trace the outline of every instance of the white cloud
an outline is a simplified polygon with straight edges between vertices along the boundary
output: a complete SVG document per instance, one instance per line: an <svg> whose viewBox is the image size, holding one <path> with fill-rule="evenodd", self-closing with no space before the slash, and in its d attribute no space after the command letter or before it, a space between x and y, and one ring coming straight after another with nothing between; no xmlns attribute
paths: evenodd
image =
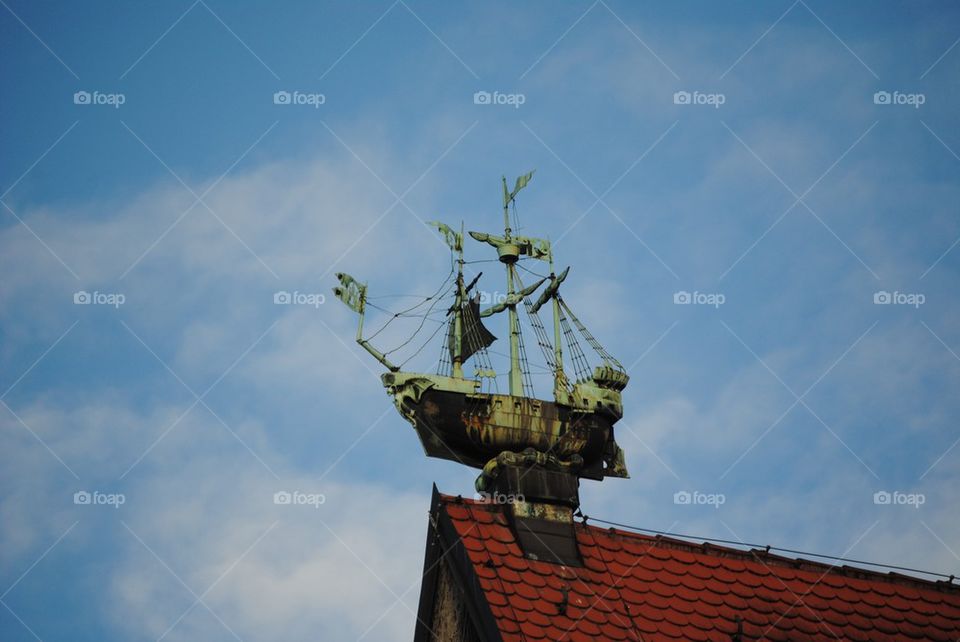
<svg viewBox="0 0 960 642"><path fill-rule="evenodd" d="M277 482L256 474L223 475L209 460L198 459L175 479L156 480L142 490L156 493L142 498L126 517L129 526L199 595L222 576L204 600L242 637L277 637L288 639L358 637L383 613L390 611L372 630L369 639L402 638L412 634L416 604L422 559L419 555L426 532L428 496L399 493L379 484L318 481L314 475L302 474ZM193 600L187 591L131 536L125 543L112 579L113 598L126 615L115 623L126 634L160 635ZM224 638L221 625L201 608L185 618L168 637L175 639ZM273 493L279 490L323 493L327 501L319 507L273 505ZM393 605L397 595L403 597L402 604ZM244 554L263 535L261 542Z"/></svg>

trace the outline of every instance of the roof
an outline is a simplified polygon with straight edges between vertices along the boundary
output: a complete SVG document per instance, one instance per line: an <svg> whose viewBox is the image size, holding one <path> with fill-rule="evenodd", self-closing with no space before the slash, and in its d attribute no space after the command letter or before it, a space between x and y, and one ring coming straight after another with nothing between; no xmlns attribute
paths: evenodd
<svg viewBox="0 0 960 642"><path fill-rule="evenodd" d="M526 558L518 545L503 506L435 493L431 513L433 546L428 542L417 639L429 639L423 630L430 621L436 568L441 562L451 567L462 589L480 640L645 640L724 640L960 640L960 587L951 584L779 556L759 550L741 550L576 523L575 530L583 566L573 567Z"/></svg>

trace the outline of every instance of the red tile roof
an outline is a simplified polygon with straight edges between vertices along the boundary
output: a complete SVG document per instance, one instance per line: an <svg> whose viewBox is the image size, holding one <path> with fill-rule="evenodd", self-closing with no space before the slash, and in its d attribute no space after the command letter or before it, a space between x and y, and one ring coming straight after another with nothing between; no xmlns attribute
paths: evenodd
<svg viewBox="0 0 960 642"><path fill-rule="evenodd" d="M734 640L740 622L743 640L960 640L960 587L950 584L778 556L756 550L750 551L579 524L575 527L583 567L572 567L528 559L523 555L509 526L505 507L436 494L432 512L442 556L448 557L475 602L475 613L490 620L486 629L491 638L507 640L645 640L726 641Z"/></svg>

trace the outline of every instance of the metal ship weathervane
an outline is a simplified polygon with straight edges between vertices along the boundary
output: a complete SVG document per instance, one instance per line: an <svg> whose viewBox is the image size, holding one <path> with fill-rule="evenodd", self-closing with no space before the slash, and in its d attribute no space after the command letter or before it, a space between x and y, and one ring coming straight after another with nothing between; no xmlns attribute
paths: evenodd
<svg viewBox="0 0 960 642"><path fill-rule="evenodd" d="M516 197L534 176L533 171L518 178L512 192L503 178L503 235L469 231L470 238L494 248L506 274L506 296L481 311L477 276L468 283L464 278L464 236L443 223L433 222L452 251L456 277L443 296L451 297L445 320L447 332L436 374L404 371L363 337L363 322L367 304L367 286L346 274L338 273L339 286L333 289L336 296L359 316L356 341L388 370L380 378L401 415L413 425L428 456L456 461L482 470L475 485L480 492L493 490L502 468L535 469L546 475L601 480L605 477L628 477L622 451L614 439L614 425L623 415L621 394L629 379L621 363L603 348L572 311L560 292L570 267L556 274L551 244L547 240L517 235L511 227L511 204L516 225ZM535 398L521 327L521 306L553 380L553 400ZM509 352L508 390L502 393L487 350L497 339L485 326L483 319L504 315ZM527 285L521 281L519 263L530 260L547 263L550 275ZM592 370L579 340L583 339L599 361ZM546 307L552 317L552 333L548 331L538 314Z"/></svg>

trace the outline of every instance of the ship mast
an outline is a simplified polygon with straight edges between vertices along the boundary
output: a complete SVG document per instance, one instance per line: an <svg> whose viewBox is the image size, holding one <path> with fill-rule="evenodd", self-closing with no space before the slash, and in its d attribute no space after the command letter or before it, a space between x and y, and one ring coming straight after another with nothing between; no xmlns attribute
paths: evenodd
<svg viewBox="0 0 960 642"><path fill-rule="evenodd" d="M554 359L555 363L554 382L554 397L557 402L566 402L567 388L565 375L563 369L560 318L560 310L556 291L551 297L554 331ZM557 277L554 270L552 247L549 258L550 274L551 281L556 285Z"/></svg>
<svg viewBox="0 0 960 642"><path fill-rule="evenodd" d="M515 264L519 257L519 247L512 243L511 230L509 220L509 205L514 196L509 193L504 175L502 179L504 198L503 212L506 243L498 248L499 252L499 260L505 264L507 275L507 300L512 301L515 293L514 284L514 276ZM518 314L516 308L516 303L508 305L508 319L510 358L509 385L510 396L523 396L523 389L521 365L519 350L520 330Z"/></svg>
<svg viewBox="0 0 960 642"><path fill-rule="evenodd" d="M463 352L462 348L463 342L463 316L462 309L463 303L466 297L463 276L463 268L464 264L463 253L462 241L457 246L457 263L458 271L456 283L455 315L454 320L454 347L452 357L452 377L463 379L463 372L462 368L463 360ZM461 227L460 240L462 237L462 222Z"/></svg>

